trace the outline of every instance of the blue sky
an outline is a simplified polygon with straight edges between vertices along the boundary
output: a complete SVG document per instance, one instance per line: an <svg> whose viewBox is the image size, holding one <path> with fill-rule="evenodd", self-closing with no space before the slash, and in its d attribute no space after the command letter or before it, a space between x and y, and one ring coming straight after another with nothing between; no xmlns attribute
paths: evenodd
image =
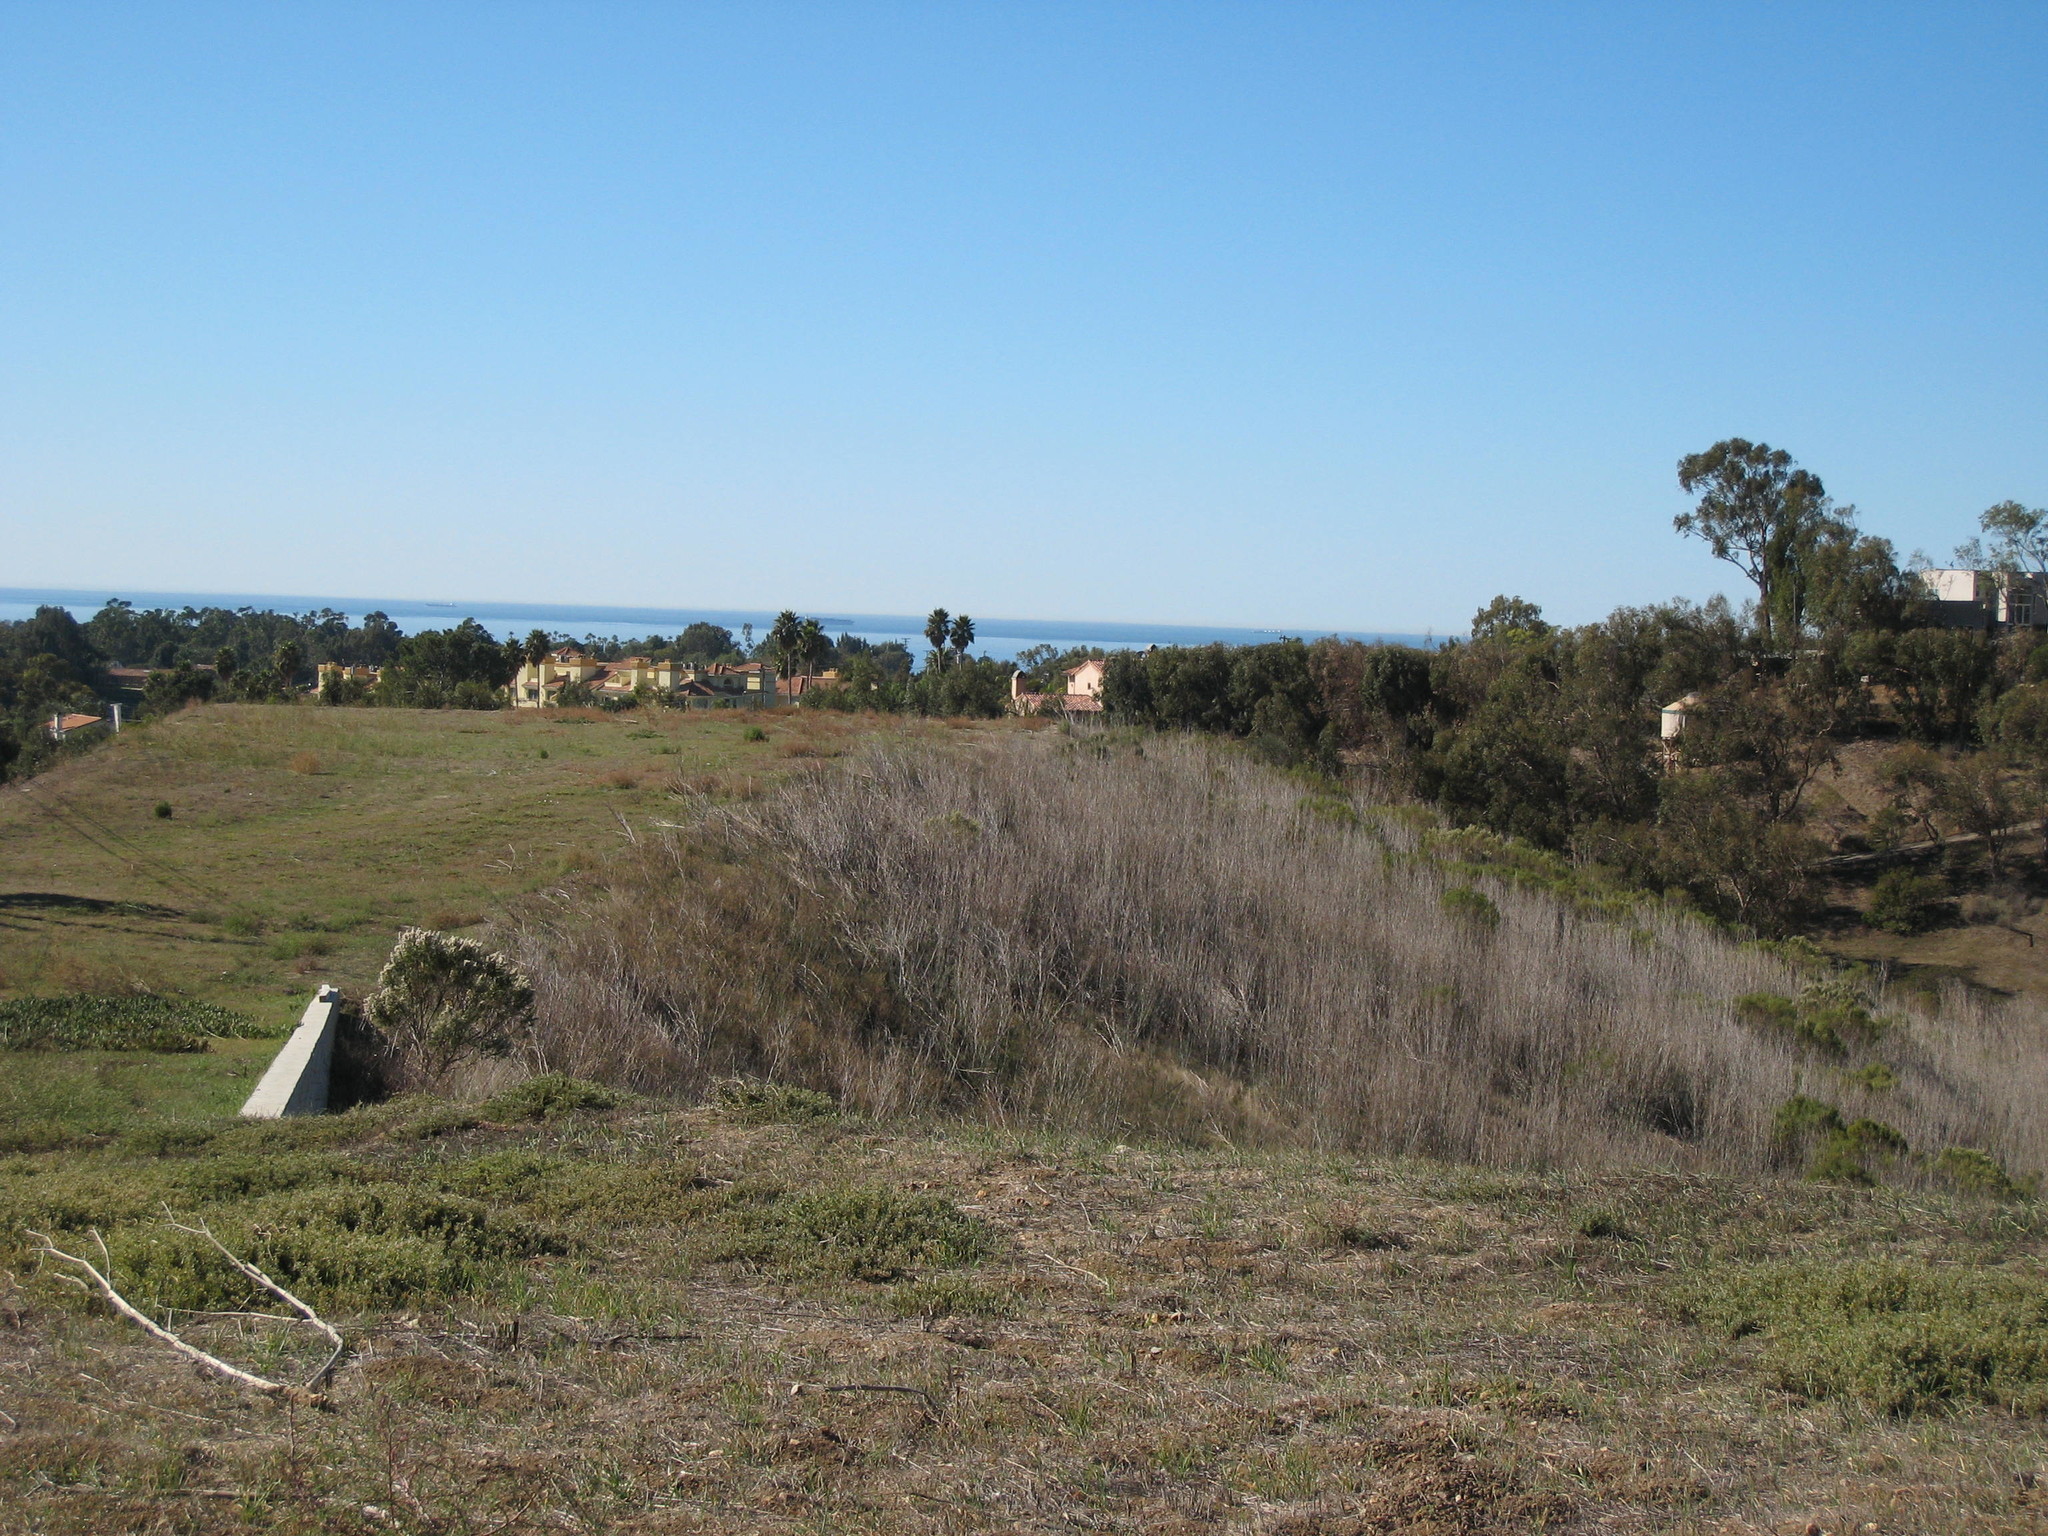
<svg viewBox="0 0 2048 1536"><path fill-rule="evenodd" d="M1732 574L1671 534L1677 457L1735 433L1787 447L1901 548L1946 552L1991 501L2048 499L2048 7L2019 6L713 5L109 5L0 3L0 501L7 584L352 593L560 602L1000 614L1312 628L1456 631L1493 592L1521 592L1567 623L1628 603L1727 589Z"/></svg>

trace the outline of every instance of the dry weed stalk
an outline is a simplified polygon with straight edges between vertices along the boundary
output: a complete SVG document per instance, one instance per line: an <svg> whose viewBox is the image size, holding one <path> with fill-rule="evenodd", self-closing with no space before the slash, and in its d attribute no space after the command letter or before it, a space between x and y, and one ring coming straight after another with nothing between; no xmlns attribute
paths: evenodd
<svg viewBox="0 0 2048 1536"><path fill-rule="evenodd" d="M113 1266L105 1243L96 1227L90 1232L100 1250L103 1269L80 1256L58 1249L47 1234L30 1230L39 1247L32 1251L73 1265L84 1272L115 1310L136 1324L151 1337L186 1358L250 1390L300 1406L326 1408L329 1399L317 1389L326 1383L347 1348L342 1334L306 1304L258 1268L232 1253L203 1222L196 1228L172 1221L174 1229L206 1239L236 1269L289 1305L303 1321L320 1331L333 1343L333 1352L303 1385L277 1382L244 1370L192 1344L162 1326L122 1296L109 1277ZM60 1273L54 1277L84 1289L91 1289L80 1276Z"/></svg>

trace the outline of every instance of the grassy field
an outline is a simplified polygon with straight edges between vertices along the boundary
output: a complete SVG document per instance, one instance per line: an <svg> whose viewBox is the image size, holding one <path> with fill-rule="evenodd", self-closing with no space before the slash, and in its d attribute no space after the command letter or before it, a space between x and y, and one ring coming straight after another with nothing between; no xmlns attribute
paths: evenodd
<svg viewBox="0 0 2048 1536"><path fill-rule="evenodd" d="M915 730L916 726L733 711L610 716L595 711L471 713L242 705L201 707L126 732L100 752L0 792L0 995L154 989L214 1001L287 1025L320 981L358 990L373 979L397 929L411 923L456 930L480 923L508 901L592 863L637 827L670 815L679 782L741 796L866 729Z"/></svg>
<svg viewBox="0 0 2048 1536"><path fill-rule="evenodd" d="M758 1094L687 1111L636 1101L563 1110L518 1093L469 1109L407 1100L322 1121L137 1127L105 1148L0 1159L6 1225L107 1232L122 1283L210 1348L282 1377L311 1371L320 1341L251 1317L249 1288L165 1224L159 1201L283 1272L345 1328L354 1351L325 1413L293 1410L204 1377L66 1289L19 1248L0 1260L0 1508L19 1531L656 1531L1471 1533L1537 1530L1994 1533L2042 1530L2048 1290L2038 1207L1891 1192L1663 1176L1525 1176L1406 1161L1260 1155L850 1123L804 1098Z"/></svg>
<svg viewBox="0 0 2048 1536"><path fill-rule="evenodd" d="M594 865L625 839L674 814L677 787L740 799L872 732L919 732L919 723L732 711L611 715L596 711L470 713L234 705L200 707L129 730L100 750L23 784L0 786L0 997L149 991L221 1004L278 1033L288 1030L323 981L360 996L373 982L398 930L412 923L460 931L486 922L509 902ZM117 1052L7 1055L0 1079L0 1149L100 1139L138 1113L205 1114L238 1108L274 1045L224 1039L189 1057Z"/></svg>

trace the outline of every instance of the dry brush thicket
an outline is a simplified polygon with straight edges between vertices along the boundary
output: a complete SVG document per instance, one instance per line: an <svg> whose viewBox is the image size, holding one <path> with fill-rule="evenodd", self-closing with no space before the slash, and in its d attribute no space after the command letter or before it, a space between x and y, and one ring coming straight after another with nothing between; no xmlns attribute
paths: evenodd
<svg viewBox="0 0 2048 1536"><path fill-rule="evenodd" d="M1683 913L1644 906L1626 923L1588 914L1551 895L1479 879L1487 902L1443 898L1467 877L1432 860L1411 820L1345 804L1199 739L1001 736L970 748L872 751L742 807L695 801L685 823L523 914L512 940L538 991L536 1065L651 1091L691 1092L736 1071L822 1088L868 1113L953 1112L1099 1132L1365 1149L1498 1164L1764 1169L1773 1165L1773 1115L1800 1093L1897 1126L1917 1152L1981 1146L2017 1172L2048 1167L2041 1112L2048 1104L2041 1010L1948 995L1937 1008L1880 993L1869 1000L1890 1028L1846 1061L1740 1018L1734 1000L1760 991L1796 992L1800 980L1774 955L1740 946ZM1890 1072L1849 1074L1881 1058Z"/></svg>

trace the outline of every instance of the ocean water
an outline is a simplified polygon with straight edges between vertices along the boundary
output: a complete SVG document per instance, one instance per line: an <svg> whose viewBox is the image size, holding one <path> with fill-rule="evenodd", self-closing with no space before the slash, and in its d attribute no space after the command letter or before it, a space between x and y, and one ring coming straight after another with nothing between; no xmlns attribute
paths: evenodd
<svg viewBox="0 0 2048 1536"><path fill-rule="evenodd" d="M295 613L331 608L357 621L367 612L382 611L407 633L447 627L471 617L500 637L522 637L537 628L579 639L630 639L656 634L671 637L697 620L722 625L738 636L751 623L758 641L777 617L768 611L470 602L431 602L414 599L235 593L189 593L0 587L0 620L26 619L42 605L63 606L83 621L113 598L124 598L139 609L196 607L249 608ZM973 653L1007 661L1034 645L1049 644L1062 650L1082 645L1112 650L1158 645L1257 644L1287 635L1310 640L1332 632L1344 638L1414 644L1434 643L1425 635L1306 629L1276 630L1103 621L1069 621L977 617ZM926 649L921 616L816 612L815 616L831 636L849 633L874 643L903 640L919 656Z"/></svg>

